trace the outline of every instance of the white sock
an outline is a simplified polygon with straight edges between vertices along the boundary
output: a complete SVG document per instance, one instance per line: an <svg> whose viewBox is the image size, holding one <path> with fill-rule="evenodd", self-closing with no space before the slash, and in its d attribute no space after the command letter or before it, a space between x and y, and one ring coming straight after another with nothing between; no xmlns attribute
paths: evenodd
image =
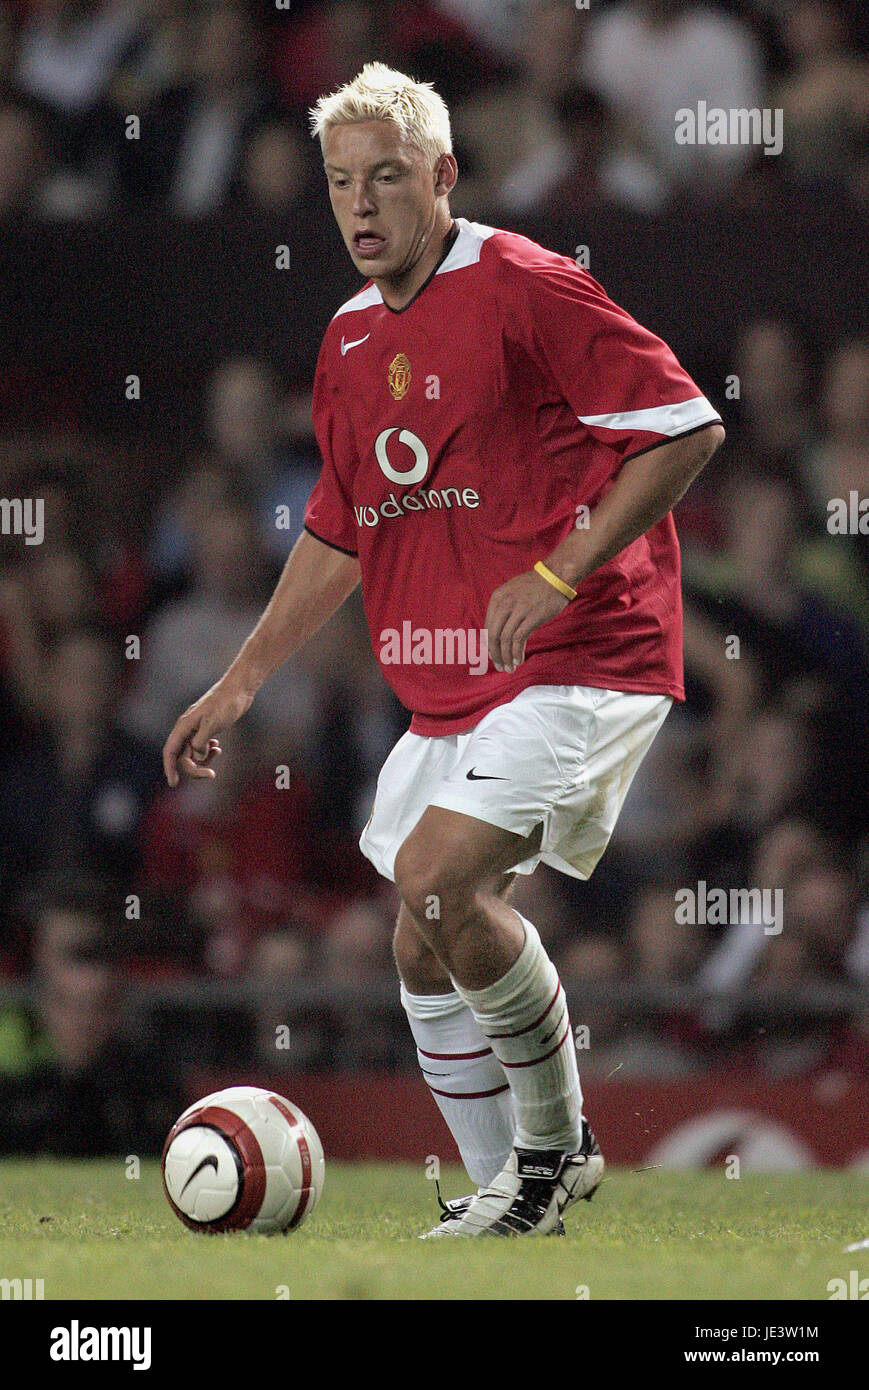
<svg viewBox="0 0 869 1390"><path fill-rule="evenodd" d="M456 989L471 1009L485 1040L491 1045L508 1078L516 1106L517 1120L516 1145L525 1148L576 1151L581 1141L582 1099L575 1048L563 987L533 925L519 914L527 937L521 954L502 978L483 990Z"/></svg>
<svg viewBox="0 0 869 1390"><path fill-rule="evenodd" d="M514 1121L511 1089L490 1044L483 1038L471 1012L457 993L423 996L410 994L402 984L401 997L417 1047L419 1061L426 1081L446 1123L455 1140L469 1176L478 1187L488 1185L503 1168L514 1142Z"/></svg>

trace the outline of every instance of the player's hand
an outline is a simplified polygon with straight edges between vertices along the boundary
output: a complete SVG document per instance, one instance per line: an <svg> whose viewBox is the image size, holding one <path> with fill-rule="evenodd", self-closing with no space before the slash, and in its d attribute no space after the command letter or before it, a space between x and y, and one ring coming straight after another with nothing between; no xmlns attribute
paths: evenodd
<svg viewBox="0 0 869 1390"><path fill-rule="evenodd" d="M193 778L214 778L216 774L212 765L222 751L217 735L234 724L246 711L252 702L253 694L241 691L227 689L219 682L188 708L176 722L163 748L163 765L169 787L177 787L182 773Z"/></svg>
<svg viewBox="0 0 869 1390"><path fill-rule="evenodd" d="M524 659L526 640L536 629L562 611L570 601L543 578L532 570L517 576L496 589L491 596L485 620L489 656L497 670L513 672Z"/></svg>

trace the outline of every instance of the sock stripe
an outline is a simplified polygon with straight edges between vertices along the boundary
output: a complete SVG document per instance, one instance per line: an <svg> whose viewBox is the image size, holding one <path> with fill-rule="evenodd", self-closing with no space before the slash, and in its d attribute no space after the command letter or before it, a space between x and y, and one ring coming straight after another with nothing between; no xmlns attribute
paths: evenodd
<svg viewBox="0 0 869 1390"><path fill-rule="evenodd" d="M457 1093L440 1090L432 1086L430 1082L426 1082L432 1092L437 1095L445 1096L452 1100L482 1099L491 1097L502 1094L510 1089L509 1085L507 1084L488 1090L470 1093Z"/></svg>
<svg viewBox="0 0 869 1390"><path fill-rule="evenodd" d="M420 1055L432 1060L442 1060L446 1061L461 1060L468 1060L477 1059L485 1056L492 1055L494 1049L486 1048L476 1051L463 1053L452 1053L448 1054L431 1052L418 1048Z"/></svg>
<svg viewBox="0 0 869 1390"><path fill-rule="evenodd" d="M516 1038L524 1035L540 1025L550 1012L555 1004L562 987L558 978L555 992L547 1007L537 1019L523 1028L511 1033L493 1034L486 1033L485 1036L494 1040Z"/></svg>
<svg viewBox="0 0 869 1390"><path fill-rule="evenodd" d="M568 1017L567 1026L563 1035L558 1044L549 1051L540 1057L525 1061L511 1063L501 1060L501 1065L506 1069L526 1068L537 1065L547 1060L560 1050L570 1033L570 1021Z"/></svg>

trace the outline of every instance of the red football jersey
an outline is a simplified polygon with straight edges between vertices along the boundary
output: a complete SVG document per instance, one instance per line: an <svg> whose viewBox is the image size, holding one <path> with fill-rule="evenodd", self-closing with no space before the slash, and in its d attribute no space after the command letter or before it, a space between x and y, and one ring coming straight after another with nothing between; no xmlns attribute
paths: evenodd
<svg viewBox="0 0 869 1390"><path fill-rule="evenodd" d="M583 685L683 697L680 551L671 514L582 581L577 599L528 638L525 661L512 674L494 670L480 641L489 599L497 587L546 557L606 494L626 459L720 419L666 345L614 303L584 269L524 237L457 218L458 234L431 278L403 310L391 310L371 282L339 309L324 335L314 384L313 417L324 466L306 509L305 527L323 542L359 557L367 622L384 677L413 715L411 730L426 736L461 732L532 684Z"/></svg>

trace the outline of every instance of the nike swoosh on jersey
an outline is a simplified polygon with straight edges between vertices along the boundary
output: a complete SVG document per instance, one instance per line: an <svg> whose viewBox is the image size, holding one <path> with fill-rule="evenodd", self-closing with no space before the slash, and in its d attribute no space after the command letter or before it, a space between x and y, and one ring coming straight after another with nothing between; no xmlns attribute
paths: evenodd
<svg viewBox="0 0 869 1390"><path fill-rule="evenodd" d="M366 341L370 336L370 332L362 338L346 343L343 334L341 341L340 348L342 357L352 348Z"/></svg>
<svg viewBox="0 0 869 1390"><path fill-rule="evenodd" d="M466 779L469 780L510 780L509 779L502 777L481 774L477 774L473 768L466 773Z"/></svg>

